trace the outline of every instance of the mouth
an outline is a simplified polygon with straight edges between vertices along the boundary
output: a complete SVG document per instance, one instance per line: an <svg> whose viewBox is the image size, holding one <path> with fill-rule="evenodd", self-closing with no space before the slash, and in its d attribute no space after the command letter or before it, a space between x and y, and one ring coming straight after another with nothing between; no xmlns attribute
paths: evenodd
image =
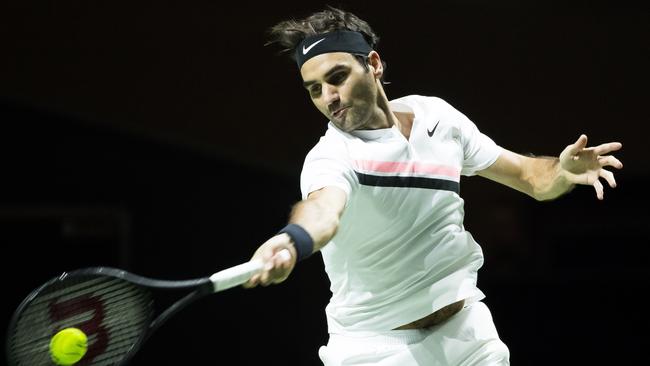
<svg viewBox="0 0 650 366"><path fill-rule="evenodd" d="M347 112L347 109L350 107L344 107L342 108L341 108L332 113L332 116L336 118L337 119L339 119L344 116Z"/></svg>

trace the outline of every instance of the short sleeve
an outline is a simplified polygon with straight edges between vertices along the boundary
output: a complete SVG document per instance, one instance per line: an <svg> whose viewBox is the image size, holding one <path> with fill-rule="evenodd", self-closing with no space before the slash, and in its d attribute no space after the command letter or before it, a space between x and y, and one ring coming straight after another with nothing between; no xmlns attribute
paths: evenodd
<svg viewBox="0 0 650 366"><path fill-rule="evenodd" d="M466 131L463 131L463 138L464 160L461 174L468 176L474 175L480 171L485 169L492 165L498 158L501 152L501 148L488 136L480 132L476 126L470 121L471 125L467 126Z"/></svg>
<svg viewBox="0 0 650 366"><path fill-rule="evenodd" d="M461 172L462 175L469 176L475 175L480 171L487 168L497 160L502 150L490 137L480 132L477 126L467 117L450 105L452 118L460 132L460 140L463 151L463 162Z"/></svg>
<svg viewBox="0 0 650 366"><path fill-rule="evenodd" d="M349 198L354 188L358 183L356 176L352 167L345 155L346 148L344 143L333 141L325 135L306 156L302 169L300 181L302 197L304 199L312 192L328 186L335 186L343 190Z"/></svg>

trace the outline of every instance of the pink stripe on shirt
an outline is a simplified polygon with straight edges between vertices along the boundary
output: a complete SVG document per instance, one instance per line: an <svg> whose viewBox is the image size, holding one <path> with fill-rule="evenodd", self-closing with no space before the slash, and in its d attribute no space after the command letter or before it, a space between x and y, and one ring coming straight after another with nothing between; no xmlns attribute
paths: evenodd
<svg viewBox="0 0 650 366"><path fill-rule="evenodd" d="M454 167L416 162L395 162L385 161L363 160L355 160L354 163L360 169L368 173L376 172L387 173L400 173L410 175L410 174L444 176L456 180L460 180L460 171Z"/></svg>

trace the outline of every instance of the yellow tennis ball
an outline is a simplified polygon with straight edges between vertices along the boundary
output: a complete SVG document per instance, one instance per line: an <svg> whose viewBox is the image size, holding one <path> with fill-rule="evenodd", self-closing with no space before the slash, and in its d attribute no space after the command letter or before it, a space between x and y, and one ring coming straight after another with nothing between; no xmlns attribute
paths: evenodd
<svg viewBox="0 0 650 366"><path fill-rule="evenodd" d="M49 347L52 360L55 364L64 366L76 364L85 354L87 350L87 337L84 332L77 328L70 327L63 329L55 334L51 339Z"/></svg>

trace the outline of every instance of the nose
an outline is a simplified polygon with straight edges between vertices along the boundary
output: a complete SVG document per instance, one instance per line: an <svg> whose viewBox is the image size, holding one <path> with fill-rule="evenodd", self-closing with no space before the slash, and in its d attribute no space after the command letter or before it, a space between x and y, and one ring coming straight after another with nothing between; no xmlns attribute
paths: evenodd
<svg viewBox="0 0 650 366"><path fill-rule="evenodd" d="M323 84L322 89L322 93L324 102L328 105L335 104L339 99L339 95L338 90L335 86L327 84Z"/></svg>

